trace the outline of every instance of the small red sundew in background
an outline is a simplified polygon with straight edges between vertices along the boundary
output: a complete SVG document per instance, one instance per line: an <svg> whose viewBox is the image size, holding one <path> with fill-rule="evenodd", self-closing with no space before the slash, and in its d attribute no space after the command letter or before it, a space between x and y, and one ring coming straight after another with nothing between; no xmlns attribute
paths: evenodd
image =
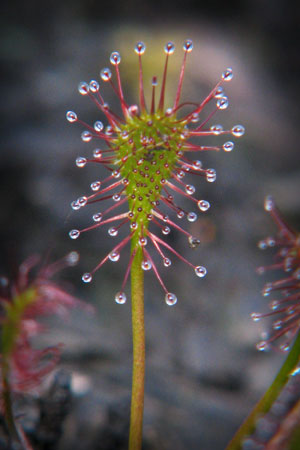
<svg viewBox="0 0 300 450"><path fill-rule="evenodd" d="M285 351L289 350L291 342L300 329L300 233L293 230L286 222L276 207L273 199L269 195L265 200L264 208L269 213L277 226L278 231L275 237L268 237L258 243L259 249L277 248L274 264L260 267L256 270L260 275L270 270L277 270L280 274L277 281L266 283L261 294L266 297L270 295L277 294L276 298L270 300L269 305L271 312L264 314L256 313L252 313L251 316L254 321L258 321L263 318L271 316L275 319L272 325L272 332L269 338L265 339L257 344L257 349L261 351L270 349L273 343L281 338L280 350Z"/></svg>
<svg viewBox="0 0 300 450"><path fill-rule="evenodd" d="M236 125L225 131L221 125L207 125L217 111L225 110L228 106L228 99L224 93L223 84L231 80L233 76L231 67L223 72L221 79L202 102L180 102L181 93L187 59L193 48L192 40L186 40L183 46L184 54L173 106L165 110L165 93L169 60L175 49L173 42L168 42L164 48L166 56L160 91L157 99L157 76L152 77L152 96L148 108L145 101L142 59L146 47L143 42L137 43L135 49L138 58L139 104L128 105L124 96L119 67L121 60L119 52L113 52L109 59L115 70L116 81L113 81L110 68L101 69L100 76L102 82L109 83L120 101L121 116L112 111L102 96L99 81L80 82L78 89L80 94L89 97L105 117L107 122L105 126L99 119L91 126L80 120L75 112L69 110L66 115L68 122L79 122L85 129L81 135L82 141L100 140L106 146L94 149L92 158L78 157L75 161L80 169L88 163L100 164L108 169L109 175L103 180L97 180L91 183L92 194L81 196L71 204L73 210L78 210L88 204L99 203L105 199L111 199L113 204L106 210L97 212L93 216L94 224L80 230L72 229L69 234L72 239L76 239L83 233L109 224L108 235L115 238L122 226L129 226L129 234L106 255L93 270L81 276L84 282L90 282L95 272L108 260L115 262L119 260L121 251L130 240L134 245L120 290L115 297L116 302L122 304L126 302L125 286L129 275L134 256L138 248L142 248L144 259L142 263L142 270L153 270L165 293L165 300L168 305L175 305L177 297L167 289L162 279L158 268L148 250L149 244L155 249L165 267L169 267L172 261L167 254L172 254L193 268L198 277L205 277L206 269L202 266L195 266L183 257L162 238L174 228L184 234L188 239L190 247L195 248L201 242L177 223L178 219L186 218L189 223L197 220L197 214L194 210L190 211L176 203L175 198L179 194L202 213L208 210L210 206L209 201L194 197L195 187L183 178L188 174L202 177L209 182L214 182L216 178L215 169L203 168L201 161L189 158L187 154L194 155L199 152L224 150L229 153L234 147L233 141L227 141L221 146L196 145L190 138L211 136L230 135L238 138L244 134L244 126ZM207 104L214 102L216 107L205 117L201 118L202 113ZM170 217L162 211L162 207L169 207ZM115 211L126 204L126 210L117 214ZM150 225L163 235L160 237L149 228ZM180 114L184 106L190 108L190 112Z"/></svg>
<svg viewBox="0 0 300 450"><path fill-rule="evenodd" d="M0 361L2 384L0 392L3 393L7 384L12 392L24 393L39 387L45 377L55 368L60 356L60 345L41 349L34 348L31 339L45 331L45 326L38 321L41 316L57 315L65 317L68 313L70 308L79 307L91 312L91 307L69 294L50 278L57 272L68 266L73 266L78 262L79 256L77 252L71 252L64 258L39 269L36 274L32 276L32 271L40 261L39 256L32 256L20 265L16 279L12 283L5 277L0 277L0 300L1 310L0 314L1 328L1 350Z"/></svg>

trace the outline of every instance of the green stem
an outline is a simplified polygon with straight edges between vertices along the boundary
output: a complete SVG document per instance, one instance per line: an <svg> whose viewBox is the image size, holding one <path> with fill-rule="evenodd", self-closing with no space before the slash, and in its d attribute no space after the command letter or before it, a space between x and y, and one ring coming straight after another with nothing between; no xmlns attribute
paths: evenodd
<svg viewBox="0 0 300 450"><path fill-rule="evenodd" d="M242 443L246 436L253 433L258 416L266 413L270 408L287 382L290 374L300 361L300 333L299 333L286 359L273 382L266 392L254 408L250 414L241 426L231 441L226 448L226 450L240 450L242 447Z"/></svg>
<svg viewBox="0 0 300 450"><path fill-rule="evenodd" d="M6 361L4 361L2 367L2 382L3 390L2 394L4 409L4 415L6 423L9 433L11 439L19 441L19 437L14 417L12 406L11 392L10 385L8 379L8 374L9 370Z"/></svg>
<svg viewBox="0 0 300 450"><path fill-rule="evenodd" d="M141 248L139 247L134 257L131 269L131 291L132 313L133 356L132 392L131 403L130 431L129 436L129 450L140 450L142 446L142 432L143 420L144 398L145 359L145 337L144 314L144 273L141 265L143 258L143 254ZM132 241L132 252L136 247L136 242Z"/></svg>

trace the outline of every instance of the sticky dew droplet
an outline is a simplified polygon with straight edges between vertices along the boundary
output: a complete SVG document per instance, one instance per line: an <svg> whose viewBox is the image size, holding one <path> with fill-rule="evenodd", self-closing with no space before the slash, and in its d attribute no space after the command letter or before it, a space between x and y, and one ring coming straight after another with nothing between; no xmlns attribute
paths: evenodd
<svg viewBox="0 0 300 450"><path fill-rule="evenodd" d="M86 196L81 196L83 197L79 197L77 200L77 201L80 206L80 207L84 207L87 203L88 200Z"/></svg>
<svg viewBox="0 0 300 450"><path fill-rule="evenodd" d="M274 201L272 197L271 196L267 196L265 199L264 203L264 207L265 211L271 212L274 208Z"/></svg>
<svg viewBox="0 0 300 450"><path fill-rule="evenodd" d="M168 226L164 226L162 229L162 233L163 235L167 235L169 234L171 230Z"/></svg>
<svg viewBox="0 0 300 450"><path fill-rule="evenodd" d="M98 122L97 120L94 124L94 128L96 132L101 132L104 128L104 126L102 122L98 120Z"/></svg>
<svg viewBox="0 0 300 450"><path fill-rule="evenodd" d="M103 158L102 157L102 153L101 149L97 148L93 151L93 157L97 159Z"/></svg>
<svg viewBox="0 0 300 450"><path fill-rule="evenodd" d="M244 135L245 131L245 128L241 125L235 125L231 130L231 134L236 137L240 137Z"/></svg>
<svg viewBox="0 0 300 450"><path fill-rule="evenodd" d="M198 217L196 213L194 212L189 212L187 215L187 220L192 223L193 222L195 222L196 221Z"/></svg>
<svg viewBox="0 0 300 450"><path fill-rule="evenodd" d="M195 190L195 187L192 185L185 185L185 192L189 195L190 195L194 194Z"/></svg>
<svg viewBox="0 0 300 450"><path fill-rule="evenodd" d="M109 236L114 237L118 235L118 230L114 227L110 227L108 230L108 232Z"/></svg>
<svg viewBox="0 0 300 450"><path fill-rule="evenodd" d="M232 80L233 76L233 72L232 68L227 68L222 74L222 79L227 82Z"/></svg>
<svg viewBox="0 0 300 450"><path fill-rule="evenodd" d="M250 318L251 316L251 319L255 322L257 322L261 320L262 316L260 313L251 313Z"/></svg>
<svg viewBox="0 0 300 450"><path fill-rule="evenodd" d="M227 141L229 142L225 142L222 147L224 151L229 152L233 150L234 148L234 143L231 141Z"/></svg>
<svg viewBox="0 0 300 450"><path fill-rule="evenodd" d="M90 92L95 93L99 91L99 83L95 80L91 80L89 84L89 88Z"/></svg>
<svg viewBox="0 0 300 450"><path fill-rule="evenodd" d="M224 96L224 90L222 86L219 86L215 91L214 97L216 98L220 98Z"/></svg>
<svg viewBox="0 0 300 450"><path fill-rule="evenodd" d="M226 97L223 97L219 98L216 104L217 108L220 110L224 110L228 108L229 104L228 98Z"/></svg>
<svg viewBox="0 0 300 450"><path fill-rule="evenodd" d="M197 203L199 209L204 212L208 210L210 207L210 203L208 201L204 200L199 200Z"/></svg>
<svg viewBox="0 0 300 450"><path fill-rule="evenodd" d="M186 40L183 45L183 50L187 52L188 53L190 53L193 49L193 44L192 40Z"/></svg>
<svg viewBox="0 0 300 450"><path fill-rule="evenodd" d="M82 95L87 95L89 92L89 85L85 82L80 82L78 86L78 92Z"/></svg>
<svg viewBox="0 0 300 450"><path fill-rule="evenodd" d="M163 263L165 267L167 267L171 266L171 260L169 258L165 257L163 259Z"/></svg>
<svg viewBox="0 0 300 450"><path fill-rule="evenodd" d="M141 268L145 271L150 270L152 268L152 264L151 261L147 260L143 260L141 264Z"/></svg>
<svg viewBox="0 0 300 450"><path fill-rule="evenodd" d="M206 174L206 181L209 182L215 182L216 178L216 173L215 169L207 169Z"/></svg>
<svg viewBox="0 0 300 450"><path fill-rule="evenodd" d="M66 118L70 123L75 122L76 122L78 118L76 113L73 111L68 111L66 114Z"/></svg>
<svg viewBox="0 0 300 450"><path fill-rule="evenodd" d="M188 239L189 247L193 249L197 248L200 244L200 240L192 236L189 236Z"/></svg>
<svg viewBox="0 0 300 450"><path fill-rule="evenodd" d="M207 273L207 269L205 267L201 266L196 266L194 269L196 275L201 278L202 278L203 276L204 278Z"/></svg>
<svg viewBox="0 0 300 450"><path fill-rule="evenodd" d="M300 366L298 366L290 372L290 376L296 376L300 375Z"/></svg>
<svg viewBox="0 0 300 450"><path fill-rule="evenodd" d="M100 72L100 78L105 82L109 81L111 79L112 75L111 70L108 68L103 68Z"/></svg>
<svg viewBox="0 0 300 450"><path fill-rule="evenodd" d="M112 196L112 200L116 202L119 202L121 198L121 195L118 193L116 193Z"/></svg>
<svg viewBox="0 0 300 450"><path fill-rule="evenodd" d="M127 299L126 294L124 292L120 291L116 293L115 298L116 303L121 304L125 304Z"/></svg>
<svg viewBox="0 0 300 450"><path fill-rule="evenodd" d="M144 54L146 47L144 43L144 42L141 41L136 44L135 49L134 49L137 54L140 55Z"/></svg>
<svg viewBox="0 0 300 450"><path fill-rule="evenodd" d="M278 309L280 305L280 301L276 300L274 300L270 302L269 306L271 310L276 310Z"/></svg>
<svg viewBox="0 0 300 450"><path fill-rule="evenodd" d="M199 160L194 160L192 166L193 164L193 169L198 170L202 168L202 162Z"/></svg>
<svg viewBox="0 0 300 450"><path fill-rule="evenodd" d="M77 200L73 201L71 203L71 208L74 210L79 210L81 206L80 205Z"/></svg>
<svg viewBox="0 0 300 450"><path fill-rule="evenodd" d="M76 158L76 165L78 168L82 168L85 167L86 163L87 163L87 159L83 157L80 157Z"/></svg>
<svg viewBox="0 0 300 450"><path fill-rule="evenodd" d="M82 281L86 283L88 283L92 281L92 274L90 273L84 273L82 276Z"/></svg>
<svg viewBox="0 0 300 450"><path fill-rule="evenodd" d="M165 53L169 55L173 54L175 50L175 46L173 42L169 42L165 45L164 49Z"/></svg>
<svg viewBox="0 0 300 450"><path fill-rule="evenodd" d="M281 344L279 347L280 350L284 352L288 352L290 349L290 344L286 342L286 343Z"/></svg>
<svg viewBox="0 0 300 450"><path fill-rule="evenodd" d="M267 283L264 287L262 291L262 295L265 297L269 295L272 290L272 283Z"/></svg>
<svg viewBox="0 0 300 450"><path fill-rule="evenodd" d="M272 328L275 330L277 330L281 329L283 325L283 321L282 320L278 320L276 321L272 324Z"/></svg>
<svg viewBox="0 0 300 450"><path fill-rule="evenodd" d="M101 186L101 182L99 181L95 181L93 182L92 182L90 186L92 191L97 191L99 190Z"/></svg>
<svg viewBox="0 0 300 450"><path fill-rule="evenodd" d="M177 299L176 295L170 292L169 292L167 293L166 293L165 297L165 301L168 306L172 306L176 304L177 303Z"/></svg>
<svg viewBox="0 0 300 450"><path fill-rule="evenodd" d="M139 245L143 247L147 245L148 242L146 237L142 236L139 238Z"/></svg>
<svg viewBox="0 0 300 450"><path fill-rule="evenodd" d="M210 127L210 131L212 131L214 135L220 135L223 131L223 126L219 124L215 124L217 125L213 125Z"/></svg>
<svg viewBox="0 0 300 450"><path fill-rule="evenodd" d="M265 240L260 240L262 241L259 241L257 245L259 249L264 250L267 248L267 242L266 244Z"/></svg>
<svg viewBox="0 0 300 450"><path fill-rule="evenodd" d="M75 240L76 239L80 236L80 231L76 229L72 229L69 233L70 238Z"/></svg>
<svg viewBox="0 0 300 450"><path fill-rule="evenodd" d="M83 142L89 142L91 141L93 136L92 135L89 131L86 130L81 133L81 138Z"/></svg>
<svg viewBox="0 0 300 450"><path fill-rule="evenodd" d="M110 57L110 61L112 65L116 65L120 64L121 60L121 57L119 53L117 52L112 52Z"/></svg>
<svg viewBox="0 0 300 450"><path fill-rule="evenodd" d="M256 346L256 349L259 351L268 351L270 348L269 343L268 345L267 341L263 341L259 342Z"/></svg>
<svg viewBox="0 0 300 450"><path fill-rule="evenodd" d="M103 214L99 212L100 213L95 213L92 217L93 221L98 223L99 222L102 220Z"/></svg>
<svg viewBox="0 0 300 450"><path fill-rule="evenodd" d="M115 262L117 262L120 258L120 253L117 251L113 251L109 253L109 257L110 261Z"/></svg>

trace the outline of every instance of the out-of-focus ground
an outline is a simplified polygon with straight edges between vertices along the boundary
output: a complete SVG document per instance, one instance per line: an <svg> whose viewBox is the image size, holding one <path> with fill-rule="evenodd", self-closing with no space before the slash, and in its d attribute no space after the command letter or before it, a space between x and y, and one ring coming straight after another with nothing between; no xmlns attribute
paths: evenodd
<svg viewBox="0 0 300 450"><path fill-rule="evenodd" d="M203 243L194 252L177 232L171 232L170 241L186 258L207 267L208 275L199 280L190 269L174 258L172 267L161 272L167 286L178 295L178 304L172 308L165 306L163 292L152 273L146 273L145 311L146 315L147 367L145 410L145 448L164 450L222 449L274 376L284 357L276 352L266 354L258 353L254 347L268 323L255 324L249 318L251 311L267 311L267 300L259 295L263 285L271 276L257 277L255 267L272 262L272 251L260 252L257 247L258 240L274 232L275 228L263 207L264 196L270 193L291 224L300 230L300 168L298 138L299 86L299 60L297 56L297 13L288 9L284 0L270 1L211 3L204 6L187 0L180 8L167 3L135 2L117 3L85 2L6 4L1 19L1 43L0 54L3 71L1 101L2 123L0 168L1 192L0 226L1 238L1 271L5 272L32 253L51 253L53 259L73 250L80 251L80 265L65 272L67 282L73 283L74 294L95 305L96 313L92 317L77 312L65 323L54 321L45 341L49 343L65 342L61 367L71 374L74 401L65 423L59 450L125 448L122 439L126 433L131 381L131 339L130 300L123 306L115 305L114 296L122 281L128 255L125 250L117 264L108 263L98 272L90 285L82 285L81 274L93 268L115 243L104 228L89 232L77 241L68 239L68 230L88 226L95 208L87 207L78 212L71 211L70 202L89 191L90 182L104 177L104 171L91 165L79 170L73 162L78 155L89 156L96 145L83 143L80 138L81 127L66 123L65 112L73 109L88 123L104 119L89 100L80 96L77 91L78 81L99 78L99 70L109 65L110 51L121 51L122 60L120 68L127 98L133 103L137 97L137 59L133 49L136 42L142 40L148 45L144 58L145 84L149 94L151 77L155 74L161 79L164 60L163 45L171 39L177 48L169 64L169 100L173 98L179 74L183 42L187 37L194 41L194 51L189 55L182 99L199 102L215 84L226 67L233 67L234 79L225 88L231 105L226 112L219 111L212 123L222 123L226 129L239 122L245 126L246 133L231 153L204 153L199 156L205 167L215 167L218 180L212 184L193 178L198 198L207 199L213 206L193 224L185 224ZM104 86L104 97L113 107L115 100L113 93ZM213 138L210 143L222 143L225 139Z"/></svg>

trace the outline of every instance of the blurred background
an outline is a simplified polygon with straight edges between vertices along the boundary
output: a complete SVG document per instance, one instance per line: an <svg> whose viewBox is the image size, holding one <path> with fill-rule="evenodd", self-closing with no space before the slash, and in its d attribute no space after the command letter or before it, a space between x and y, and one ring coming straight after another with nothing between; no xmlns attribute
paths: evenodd
<svg viewBox="0 0 300 450"><path fill-rule="evenodd" d="M131 104L137 101L138 69L134 46L140 39L148 45L144 56L145 84L149 100L151 77L156 74L161 80L164 61L163 47L168 40L177 46L169 66L167 103L173 99L183 54L182 42L192 38L195 47L188 59L182 100L200 102L216 83L225 67L233 67L234 79L224 87L231 103L227 111L218 113L212 123L222 123L226 129L240 123L246 127L246 135L238 140L232 153L203 153L199 156L205 167L215 167L218 180L213 184L192 178L198 198L209 200L212 207L193 224L186 223L186 228L201 239L202 244L194 252L177 232L173 231L168 240L185 257L208 268L205 279L196 279L192 271L174 258L170 269L160 271L166 284L178 297L178 304L171 309L165 305L163 292L152 273L146 273L146 314L147 368L144 435L145 449L170 450L223 449L239 425L273 378L284 357L278 353L259 353L255 348L262 331L268 329L268 321L253 323L249 316L252 311L267 311L267 301L259 293L272 274L258 278L254 270L258 266L271 263L273 251L258 251L257 241L275 232L275 226L263 208L264 197L270 193L291 225L300 230L300 163L298 142L299 92L299 11L283 0L200 1L189 0L179 3L168 1L60 1L48 1L4 2L0 19L1 97L2 125L0 171L1 194L0 231L1 238L0 261L1 272L6 274L32 253L49 254L53 261L72 250L80 251L79 267L66 270L63 279L72 286L74 294L95 306L96 312L92 317L76 311L66 323L54 320L44 340L49 344L65 342L60 368L68 378L73 403L65 420L59 449L99 450L126 448L131 376L131 339L130 300L123 306L115 305L114 298L124 276L128 254L125 250L118 264L107 263L95 276L92 284L82 285L81 274L92 269L115 244L104 228L89 232L76 241L68 239L69 229L87 227L95 210L92 205L74 213L70 207L71 201L88 192L90 183L105 176L105 171L91 165L79 170L75 165L76 156L90 156L96 143L82 143L80 126L70 125L65 119L66 110L74 110L88 123L104 119L92 103L77 93L78 82L99 79L99 70L109 65L110 52L119 51L123 59L120 68L126 97ZM116 111L114 94L104 86L104 97ZM213 138L210 145L222 144L225 139Z"/></svg>

